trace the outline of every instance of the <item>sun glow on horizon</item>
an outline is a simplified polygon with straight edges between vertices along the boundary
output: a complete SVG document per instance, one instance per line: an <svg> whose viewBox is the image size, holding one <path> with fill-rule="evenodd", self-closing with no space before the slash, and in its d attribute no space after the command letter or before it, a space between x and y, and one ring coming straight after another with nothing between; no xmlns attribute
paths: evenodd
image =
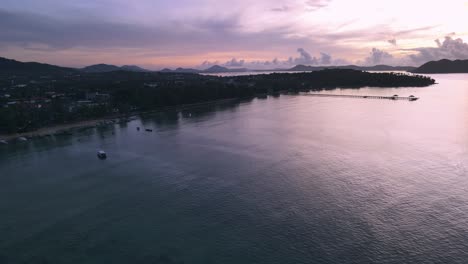
<svg viewBox="0 0 468 264"><path fill-rule="evenodd" d="M286 0L279 4L264 0L255 1L239 0L234 5L231 1L200 0L195 4L187 0L178 2L141 0L138 5L124 0L112 0L69 2L46 0L40 4L33 0L4 0L0 12L0 31L4 32L0 37L0 55L25 60L35 60L63 65L82 66L98 62L121 64L140 64L155 68L168 67L196 67L205 62L225 64L233 59L244 62L248 67L262 67L283 66L300 62L321 63L364 63L382 59L381 63L400 63L419 64L427 58L420 57L417 61L411 61L408 55L418 55L420 49L430 49L432 58L437 58L445 54L450 57L468 58L464 45L468 39L466 28L468 21L466 0L451 0L447 5L438 1L408 0L395 0L390 3L383 0ZM437 51L438 45L435 40L443 41L449 35L454 41L445 46L448 50ZM450 52L451 44L458 45L463 52ZM369 58L375 48L379 57ZM455 39L463 39L459 44Z"/></svg>

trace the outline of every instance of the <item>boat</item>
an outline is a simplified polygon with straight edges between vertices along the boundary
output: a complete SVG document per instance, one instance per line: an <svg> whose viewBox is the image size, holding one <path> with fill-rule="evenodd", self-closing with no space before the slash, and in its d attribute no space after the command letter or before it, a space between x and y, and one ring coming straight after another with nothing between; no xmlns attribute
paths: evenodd
<svg viewBox="0 0 468 264"><path fill-rule="evenodd" d="M20 137L19 136L18 141L23 142L29 141L28 140L28 139L24 137Z"/></svg>
<svg viewBox="0 0 468 264"><path fill-rule="evenodd" d="M140 131L140 127L137 127L137 131Z"/></svg>
<svg viewBox="0 0 468 264"><path fill-rule="evenodd" d="M419 99L420 98L413 96L415 95L410 95L409 98L410 101L415 101Z"/></svg>
<svg viewBox="0 0 468 264"><path fill-rule="evenodd" d="M101 150L97 152L97 157L100 159L106 159L107 157L106 151L105 153L103 150Z"/></svg>
<svg viewBox="0 0 468 264"><path fill-rule="evenodd" d="M145 129L145 131L150 132L154 131L151 129Z"/></svg>
<svg viewBox="0 0 468 264"><path fill-rule="evenodd" d="M9 143L5 140L0 140L0 144L2 145L6 145Z"/></svg>

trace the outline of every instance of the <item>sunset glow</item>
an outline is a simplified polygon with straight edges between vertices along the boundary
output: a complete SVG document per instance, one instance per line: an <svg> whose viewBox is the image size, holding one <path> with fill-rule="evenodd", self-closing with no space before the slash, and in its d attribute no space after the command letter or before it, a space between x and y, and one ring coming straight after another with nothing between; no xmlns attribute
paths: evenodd
<svg viewBox="0 0 468 264"><path fill-rule="evenodd" d="M235 2L210 0L192 1L156 1L144 0L136 2L117 0L83 1L33 0L4 0L0 6L0 56L26 61L34 60L68 66L82 66L97 63L136 64L153 69L168 67L201 67L212 64L222 64L255 68L267 68L298 64L366 64L419 65L429 60L445 58L454 59L468 59L468 32L466 28L468 21L468 3L464 0L437 1L329 0L287 0L280 3L263 0L255 1L240 0ZM243 62L236 65L227 64L233 59Z"/></svg>

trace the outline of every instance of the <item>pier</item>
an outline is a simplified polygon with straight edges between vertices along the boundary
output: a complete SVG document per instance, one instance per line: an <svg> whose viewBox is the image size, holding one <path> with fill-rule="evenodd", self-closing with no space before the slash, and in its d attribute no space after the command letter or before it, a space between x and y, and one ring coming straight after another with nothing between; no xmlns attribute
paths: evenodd
<svg viewBox="0 0 468 264"><path fill-rule="evenodd" d="M332 97L351 98L372 99L376 99L397 100L417 101L419 98L411 95L412 96L406 97L402 97L397 95L391 96L385 96L365 95L349 95L333 94L329 94L309 93L303 93L302 95L308 96L321 97Z"/></svg>

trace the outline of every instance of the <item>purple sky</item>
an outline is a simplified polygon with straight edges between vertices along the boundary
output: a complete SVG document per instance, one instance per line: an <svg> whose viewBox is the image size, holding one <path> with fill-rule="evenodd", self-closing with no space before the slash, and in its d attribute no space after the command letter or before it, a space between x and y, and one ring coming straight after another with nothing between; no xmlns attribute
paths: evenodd
<svg viewBox="0 0 468 264"><path fill-rule="evenodd" d="M177 1L155 0L86 0L74 1L52 0L2 0L0 6L0 56L26 61L38 61L67 66L78 67L98 63L121 64L134 64L153 69L182 66L203 68L215 64L231 67L266 68L288 67L296 64L325 65L359 64L364 65L386 64L395 65L419 65L427 61L445 58L452 59L468 59L468 15L468 0L433 1L421 0L287 0L283 1L249 0L226 1L218 0Z"/></svg>

